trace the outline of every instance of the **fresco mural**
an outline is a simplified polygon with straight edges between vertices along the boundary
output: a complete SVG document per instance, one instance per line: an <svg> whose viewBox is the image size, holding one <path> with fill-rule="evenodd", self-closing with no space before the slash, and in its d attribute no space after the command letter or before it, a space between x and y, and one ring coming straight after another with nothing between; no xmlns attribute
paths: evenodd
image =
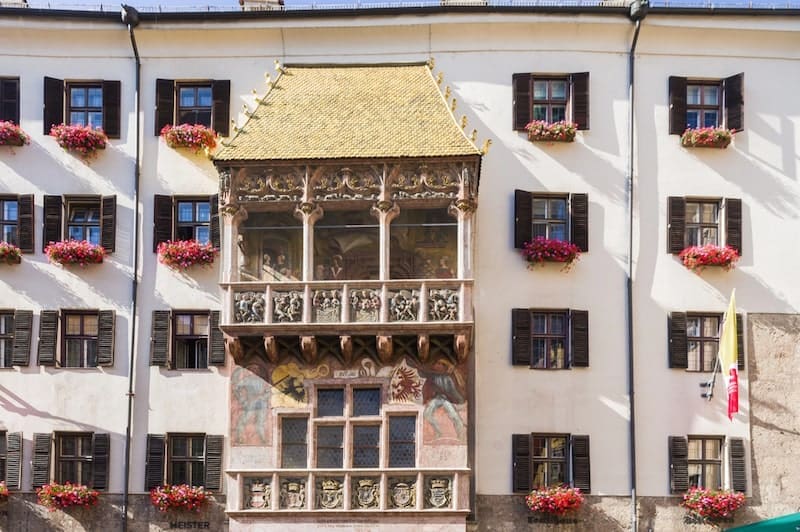
<svg viewBox="0 0 800 532"><path fill-rule="evenodd" d="M271 407L303 407L307 405L307 392L304 383L305 379L322 378L327 377L330 373L330 367L326 364L319 364L312 368L302 368L295 362L291 361L277 366L272 372L271 377L273 392L271 399Z"/></svg>
<svg viewBox="0 0 800 532"><path fill-rule="evenodd" d="M271 445L271 424L269 418L269 410L270 386L267 380L268 370L263 364L251 363L245 367L237 366L233 370L231 378L231 423L230 427L232 445Z"/></svg>

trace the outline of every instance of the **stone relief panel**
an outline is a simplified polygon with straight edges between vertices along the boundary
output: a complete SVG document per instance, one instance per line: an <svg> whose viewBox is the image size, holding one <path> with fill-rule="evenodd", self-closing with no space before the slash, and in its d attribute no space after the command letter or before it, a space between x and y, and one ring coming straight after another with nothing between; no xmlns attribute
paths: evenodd
<svg viewBox="0 0 800 532"><path fill-rule="evenodd" d="M425 477L425 501L424 508L438 509L451 508L452 504L452 477Z"/></svg>
<svg viewBox="0 0 800 532"><path fill-rule="evenodd" d="M403 289L395 291L388 292L389 306L389 317L390 321L419 321L419 304L420 294L419 290L411 289Z"/></svg>
<svg viewBox="0 0 800 532"><path fill-rule="evenodd" d="M311 188L314 199L319 201L348 199L353 200L374 200L379 197L382 186L383 167L361 166L354 166L341 168L323 167L318 169L312 181Z"/></svg>
<svg viewBox="0 0 800 532"><path fill-rule="evenodd" d="M389 489L388 498L388 507L391 509L399 509L412 510L416 508L416 494L417 488L416 477L398 477L398 478L388 478Z"/></svg>
<svg viewBox="0 0 800 532"><path fill-rule="evenodd" d="M352 289L350 293L350 309L351 321L360 322L375 322L379 321L381 304L380 297L380 291L377 289Z"/></svg>
<svg viewBox="0 0 800 532"><path fill-rule="evenodd" d="M271 477L247 477L244 481L244 492L246 495L244 502L245 509L271 509L272 492Z"/></svg>
<svg viewBox="0 0 800 532"><path fill-rule="evenodd" d="M431 321L458 321L459 295L459 290L455 289L431 289L428 294L428 319Z"/></svg>
<svg viewBox="0 0 800 532"><path fill-rule="evenodd" d="M306 500L307 496L306 489L306 478L281 478L280 483L280 509L302 510L306 508Z"/></svg>
<svg viewBox="0 0 800 532"><path fill-rule="evenodd" d="M299 201L303 197L305 178L305 168L300 167L288 168L284 167L277 169L244 169L238 172L233 184L236 198L239 202L284 200L289 201Z"/></svg>
<svg viewBox="0 0 800 532"><path fill-rule="evenodd" d="M234 319L235 323L264 323L265 311L266 305L264 293L251 291L239 292L234 293Z"/></svg>
<svg viewBox="0 0 800 532"><path fill-rule="evenodd" d="M298 322L302 321L303 304L303 294L298 291L291 291L287 292L275 292L273 298L273 319L275 323Z"/></svg>
<svg viewBox="0 0 800 532"><path fill-rule="evenodd" d="M353 477L351 486L352 500L351 508L356 509L378 509L380 506L380 499L381 487L379 477Z"/></svg>
<svg viewBox="0 0 800 532"><path fill-rule="evenodd" d="M341 509L344 507L344 486L342 477L336 478L317 478L316 483L316 508L328 510Z"/></svg>
<svg viewBox="0 0 800 532"><path fill-rule="evenodd" d="M341 300L342 294L340 290L336 289L326 289L324 290L315 290L313 293L312 303L313 315L313 321L321 323L335 323L341 321Z"/></svg>
<svg viewBox="0 0 800 532"><path fill-rule="evenodd" d="M419 199L452 198L457 197L460 186L462 168L460 164L424 164L420 165L403 165L392 169L390 181L390 192L392 199Z"/></svg>

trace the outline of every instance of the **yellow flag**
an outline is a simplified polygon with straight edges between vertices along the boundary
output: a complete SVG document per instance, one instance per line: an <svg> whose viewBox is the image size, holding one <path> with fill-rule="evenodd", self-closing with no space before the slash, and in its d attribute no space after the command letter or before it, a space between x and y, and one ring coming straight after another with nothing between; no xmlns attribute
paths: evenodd
<svg viewBox="0 0 800 532"><path fill-rule="evenodd" d="M734 413L738 412L738 354L737 325L735 303L735 288L732 292L729 305L725 315L719 341L719 348L718 355L721 371L725 381L726 385L728 400L728 417L732 420Z"/></svg>

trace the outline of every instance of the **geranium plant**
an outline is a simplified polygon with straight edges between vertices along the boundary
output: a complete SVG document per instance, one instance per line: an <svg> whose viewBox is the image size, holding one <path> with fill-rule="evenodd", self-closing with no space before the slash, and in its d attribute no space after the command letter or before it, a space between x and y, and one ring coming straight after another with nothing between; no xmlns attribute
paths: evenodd
<svg viewBox="0 0 800 532"><path fill-rule="evenodd" d="M526 503L531 512L561 516L578 509L584 503L584 496L579 488L574 488L566 486L556 486L548 488L541 488L532 490L526 497Z"/></svg>
<svg viewBox="0 0 800 532"><path fill-rule="evenodd" d="M725 148L731 143L735 130L722 127L705 127L701 128L689 128L681 135L681 144L685 147L698 147Z"/></svg>
<svg viewBox="0 0 800 532"><path fill-rule="evenodd" d="M578 125L572 122L562 121L552 123L540 120L535 120L524 126L528 133L528 137L530 141L574 142Z"/></svg>
<svg viewBox="0 0 800 532"><path fill-rule="evenodd" d="M581 252L579 247L571 242L554 239L549 239L539 236L530 241L525 243L521 252L523 256L529 263L529 268L533 268L538 264L542 264L546 262L564 263L564 271L568 270L574 261L578 260Z"/></svg>
<svg viewBox="0 0 800 532"><path fill-rule="evenodd" d="M685 267L693 271L700 271L707 266L719 266L726 270L732 269L741 256L736 249L729 246L719 246L711 244L707 244L702 246L694 246L688 247L680 252L679 257Z"/></svg>
<svg viewBox="0 0 800 532"><path fill-rule="evenodd" d="M0 120L0 146L22 146L30 143L30 137L17 125L11 121L4 121Z"/></svg>
<svg viewBox="0 0 800 532"><path fill-rule="evenodd" d="M168 124L162 128L160 135L164 138L167 145L172 148L187 148L192 149L196 153L203 151L210 153L216 146L217 133L212 129L200 124L182 124L173 126Z"/></svg>
<svg viewBox="0 0 800 532"><path fill-rule="evenodd" d="M9 264L9 265L18 264L21 262L21 252L20 248L13 244L4 241L0 241L0 263Z"/></svg>
<svg viewBox="0 0 800 532"><path fill-rule="evenodd" d="M103 131L99 129L95 129L90 126L60 124L52 126L49 135L54 137L59 145L66 150L73 151L85 158L89 158L96 154L96 150L105 149L108 141L107 137Z"/></svg>
<svg viewBox="0 0 800 532"><path fill-rule="evenodd" d="M90 507L97 504L99 497L98 491L90 489L86 486L67 482L66 484L51 483L47 484L36 490L39 503L47 508L51 511L76 506Z"/></svg>
<svg viewBox="0 0 800 532"><path fill-rule="evenodd" d="M77 264L84 266L88 264L93 264L102 263L106 252L102 246L94 244L84 240L66 240L68 241L50 242L44 251L51 262L64 265Z"/></svg>
<svg viewBox="0 0 800 532"><path fill-rule="evenodd" d="M710 520L719 519L730 518L737 510L745 505L745 495L740 492L736 492L728 490L714 490L703 488L691 488L687 493L683 495L683 499L680 504L692 514L697 517Z"/></svg>
<svg viewBox="0 0 800 532"><path fill-rule="evenodd" d="M214 263L215 258L219 252L211 243L202 244L195 240L178 240L163 242L158 245L157 251L160 262L174 269L186 269L192 266L197 265L209 266Z"/></svg>
<svg viewBox="0 0 800 532"><path fill-rule="evenodd" d="M9 495L9 491L8 489L5 481L0 481L0 502L6 501Z"/></svg>
<svg viewBox="0 0 800 532"><path fill-rule="evenodd" d="M151 503L163 513L171 509L182 509L199 512L206 505L210 492L206 492L203 487L196 487L185 484L178 485L167 485L161 486L151 489L150 494Z"/></svg>

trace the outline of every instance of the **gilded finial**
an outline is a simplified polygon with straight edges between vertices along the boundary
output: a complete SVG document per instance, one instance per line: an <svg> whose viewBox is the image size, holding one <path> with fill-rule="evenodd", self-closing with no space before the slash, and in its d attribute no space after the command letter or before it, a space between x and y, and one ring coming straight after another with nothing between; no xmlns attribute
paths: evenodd
<svg viewBox="0 0 800 532"><path fill-rule="evenodd" d="M475 142L477 138L477 133L478 135L477 129L473 129L470 136L470 140L473 142Z"/></svg>
<svg viewBox="0 0 800 532"><path fill-rule="evenodd" d="M462 115L460 123L461 124L461 128L464 129L466 127L467 123L467 119L466 115Z"/></svg>
<svg viewBox="0 0 800 532"><path fill-rule="evenodd" d="M254 88L251 89L251 94L255 96L257 95L257 90Z"/></svg>
<svg viewBox="0 0 800 532"><path fill-rule="evenodd" d="M492 143L492 139L486 139L483 144L481 149L481 153L482 155L486 155L487 154Z"/></svg>
<svg viewBox="0 0 800 532"><path fill-rule="evenodd" d="M270 83L271 83L271 76L269 72L265 72L264 74L265 82Z"/></svg>
<svg viewBox="0 0 800 532"><path fill-rule="evenodd" d="M250 110L246 103L245 102L242 106L242 113L249 117L252 114Z"/></svg>
<svg viewBox="0 0 800 532"><path fill-rule="evenodd" d="M450 86L447 86L445 89L445 94L444 96L446 100L449 100L451 95L451 90Z"/></svg>
<svg viewBox="0 0 800 532"><path fill-rule="evenodd" d="M443 72L440 72L437 76L436 81L438 85L442 85L441 84L443 81Z"/></svg>
<svg viewBox="0 0 800 532"><path fill-rule="evenodd" d="M428 61L427 60L427 65L430 70L432 70L434 69L435 61L433 57L430 57Z"/></svg>
<svg viewBox="0 0 800 532"><path fill-rule="evenodd" d="M285 73L285 67L281 64L279 60L276 59L274 62L275 66L275 70L281 73L281 74Z"/></svg>
<svg viewBox="0 0 800 532"><path fill-rule="evenodd" d="M453 98L451 104L451 111L454 111L456 107L456 100L457 99Z"/></svg>

